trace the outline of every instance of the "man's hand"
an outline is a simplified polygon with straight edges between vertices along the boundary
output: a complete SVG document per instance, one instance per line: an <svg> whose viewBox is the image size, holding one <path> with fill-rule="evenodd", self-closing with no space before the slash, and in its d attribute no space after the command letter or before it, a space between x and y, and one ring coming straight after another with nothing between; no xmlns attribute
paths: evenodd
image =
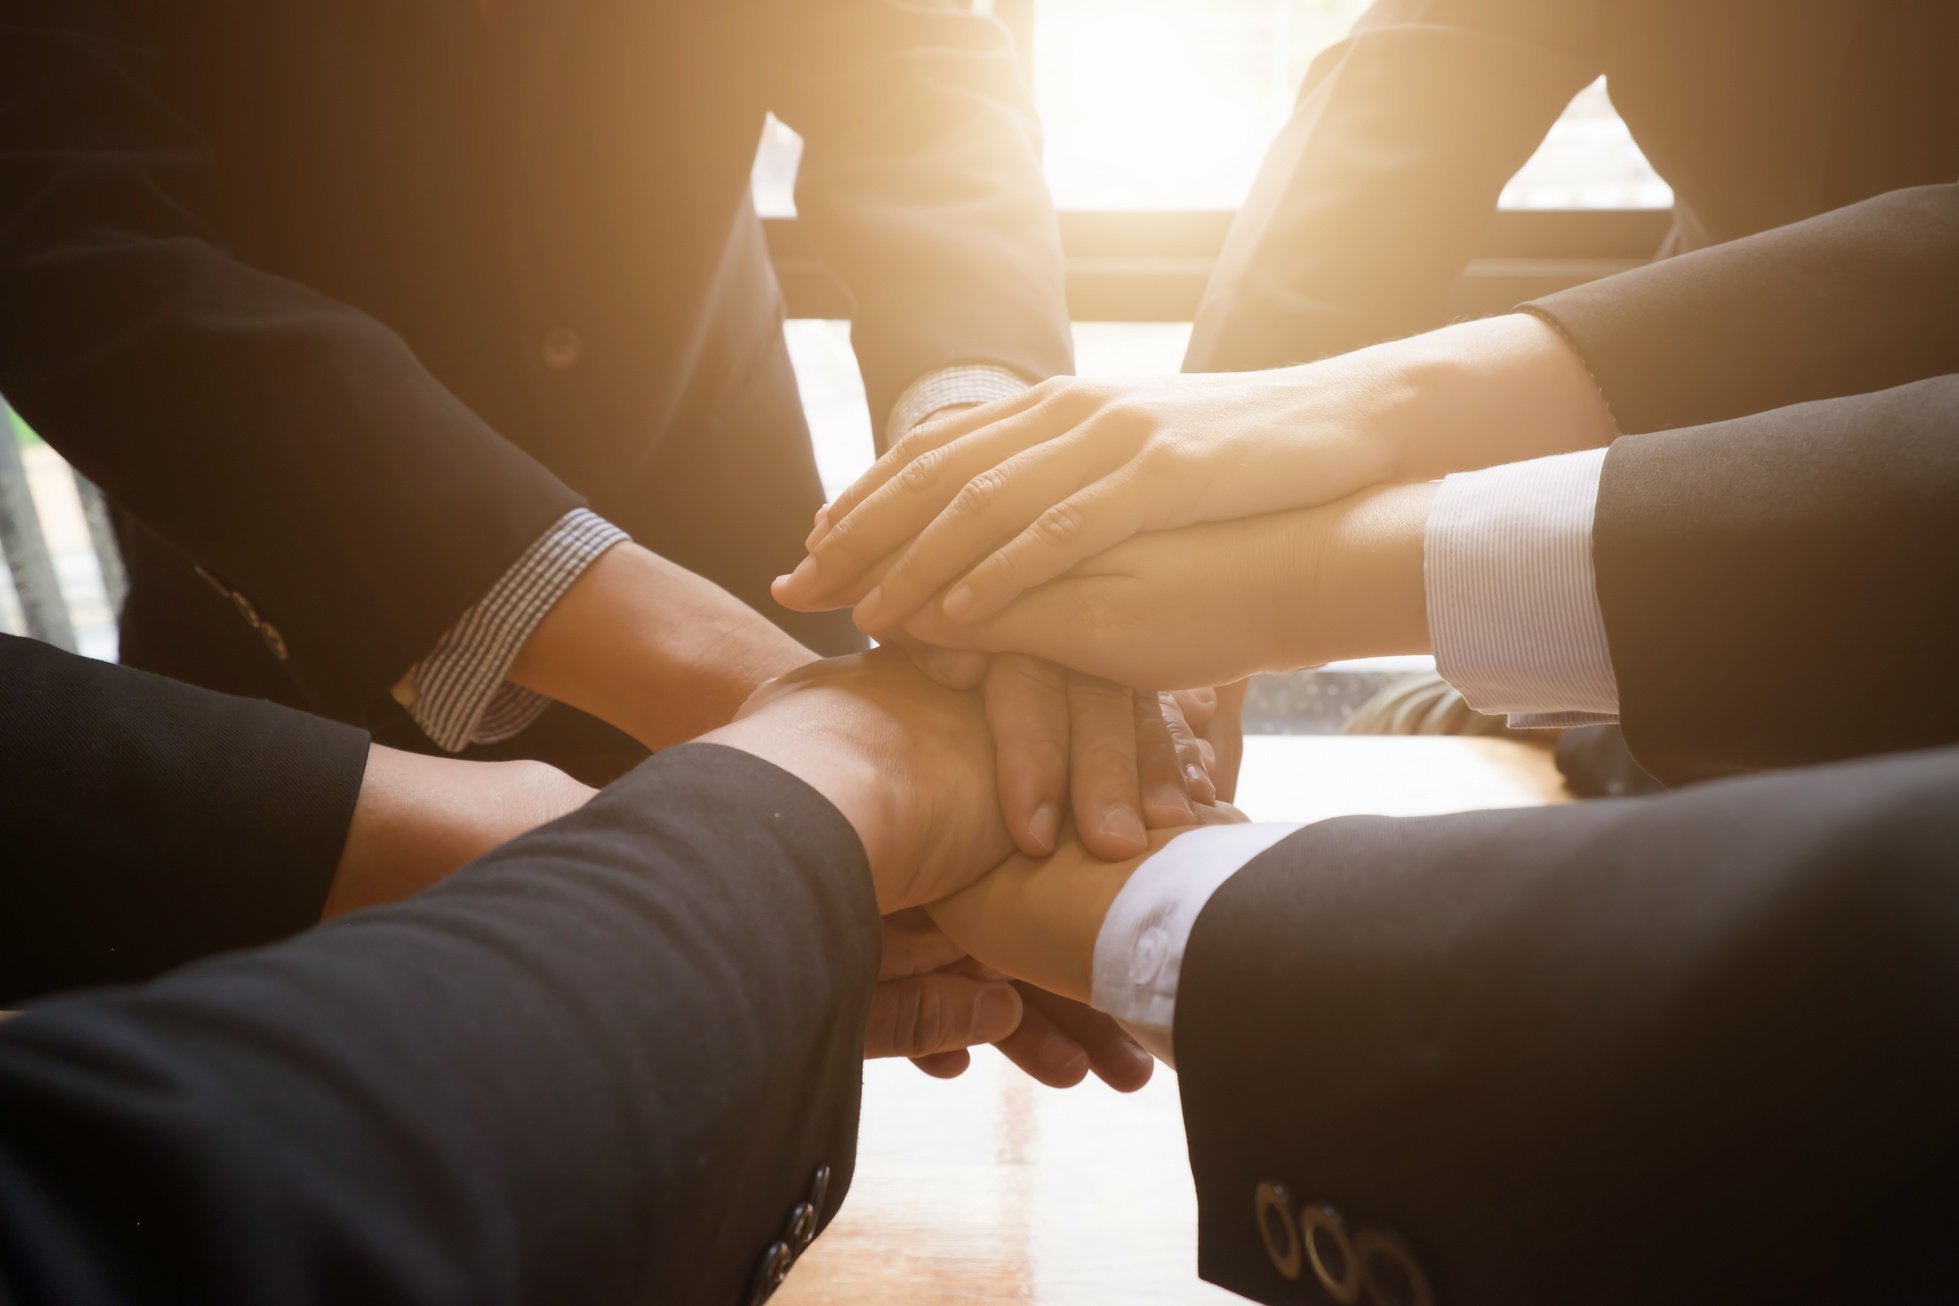
<svg viewBox="0 0 1959 1306"><path fill-rule="evenodd" d="M945 896L991 869L1014 850L999 808L993 743L979 696L937 686L897 650L883 650L810 664L772 682L759 691L734 722L701 738L751 753L797 776L824 795L855 828L869 857L881 912L887 915Z"/></svg>
<svg viewBox="0 0 1959 1306"><path fill-rule="evenodd" d="M1031 655L1138 689L1232 683L1258 672L1290 670L1342 658L1425 652L1428 646L1422 538L1434 487L1412 484L1370 491L1331 506L1139 536L1023 596L998 615L980 622L959 622L930 605L907 627L912 636L942 647Z"/></svg>
<svg viewBox="0 0 1959 1306"><path fill-rule="evenodd" d="M595 791L542 762L477 762L412 754L376 745L370 747L369 760L322 919L406 898L440 880L492 848L585 805Z"/></svg>
<svg viewBox="0 0 1959 1306"><path fill-rule="evenodd" d="M633 543L620 543L592 563L537 626L510 669L510 681L600 718L656 751L728 723L754 691L773 678L815 660L815 655L721 588Z"/></svg>
<svg viewBox="0 0 1959 1306"><path fill-rule="evenodd" d="M1113 382L1057 378L1027 392L920 428L902 440L820 515L808 558L775 587L777 600L804 611L853 604L859 628L879 638L902 627L939 594L950 617L976 623L1001 612L1021 595L1136 535L1326 504L1376 484L1417 480L1609 442L1615 425L1584 365L1550 326L1530 316L1512 315L1461 325L1298 367L1251 373L1192 374Z"/></svg>
<svg viewBox="0 0 1959 1306"><path fill-rule="evenodd" d="M1037 658L1009 654L990 659L982 684L987 717L997 748L998 783L1007 820L1017 848L1036 857L1054 851L1068 809L1085 845L1098 856L1113 860L1136 856L1146 845L1146 830L1188 824L1195 804L1217 797L1195 730L1186 722L1183 705L1169 696L1142 692L1073 672Z"/></svg>
<svg viewBox="0 0 1959 1306"><path fill-rule="evenodd" d="M1109 1019L1077 1003L1051 995L977 963L938 931L924 912L916 910L885 919L883 960L867 1026L866 1057L908 1056L928 1074L947 1079L963 1073L970 1063L969 1047L990 1042L1034 1080L1063 1089L1079 1083L1091 1070L1117 1091L1133 1091L1149 1081L1153 1060Z"/></svg>

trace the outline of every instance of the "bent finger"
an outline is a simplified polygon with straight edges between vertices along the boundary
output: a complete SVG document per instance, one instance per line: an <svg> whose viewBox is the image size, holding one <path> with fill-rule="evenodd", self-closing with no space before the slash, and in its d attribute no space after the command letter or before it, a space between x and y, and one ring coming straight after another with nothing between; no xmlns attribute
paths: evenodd
<svg viewBox="0 0 1959 1306"><path fill-rule="evenodd" d="M1070 779L1075 819L1083 844L1104 860L1118 860L1139 855L1148 847L1141 810L1134 697L1129 689L1098 678L1070 672L1066 679L1070 727Z"/></svg>
<svg viewBox="0 0 1959 1306"><path fill-rule="evenodd" d="M986 714L996 747L997 780L1004 815L1016 846L1031 856L1044 857L1056 848L1064 804L1068 799L1070 714L1065 672L1049 663L1022 655L1007 654L991 659L983 689Z"/></svg>
<svg viewBox="0 0 1959 1306"><path fill-rule="evenodd" d="M1159 697L1159 714L1174 751L1176 768L1191 803L1202 804L1213 802L1217 796L1216 787L1204 764L1197 734L1189 722L1177 696L1165 693Z"/></svg>
<svg viewBox="0 0 1959 1306"><path fill-rule="evenodd" d="M866 1058L897 1056L919 1058L1002 1040L1017 1030L1024 1013L1020 995L1012 986L945 971L880 983L873 991L866 1028L865 1049Z"/></svg>
<svg viewBox="0 0 1959 1306"><path fill-rule="evenodd" d="M1135 741L1141 810L1145 824L1152 829L1175 828L1188 825L1194 820L1187 778L1182 771L1177 749L1165 712L1176 710L1166 695L1138 693L1133 696Z"/></svg>
<svg viewBox="0 0 1959 1306"><path fill-rule="evenodd" d="M1091 1070L1117 1092L1135 1092L1147 1084L1154 1073L1155 1058L1131 1038L1112 1017L1083 1004L1024 983L1016 984L1024 1003L1023 1021L1041 1019L1082 1050Z"/></svg>

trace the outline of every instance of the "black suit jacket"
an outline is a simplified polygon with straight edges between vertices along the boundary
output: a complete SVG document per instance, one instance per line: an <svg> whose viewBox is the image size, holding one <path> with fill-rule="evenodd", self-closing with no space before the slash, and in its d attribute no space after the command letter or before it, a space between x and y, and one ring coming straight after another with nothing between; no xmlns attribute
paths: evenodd
<svg viewBox="0 0 1959 1306"><path fill-rule="evenodd" d="M0 30L0 387L33 425L173 551L136 538L124 652L143 665L220 688L289 695L341 720L392 719L387 690L552 520L584 500L655 549L760 603L771 575L796 558L819 492L780 329L782 306L749 196L749 169L768 109L807 137L797 202L815 244L855 295L854 338L879 424L901 387L941 364L992 361L1037 378L1070 365L1058 240L1010 38L954 0L437 0L193 0L161 7L129 0L3 0ZM190 577L194 561L281 636L271 656L227 601Z"/></svg>
<svg viewBox="0 0 1959 1306"><path fill-rule="evenodd" d="M1898 191L1820 217L1557 294L1528 307L1562 328L1593 372L1624 433L1607 456L1595 520L1594 563L1627 739L1642 766L1668 783L1959 741L1959 689L1948 672L1959 650L1959 400L1959 184Z"/></svg>
<svg viewBox="0 0 1959 1306"><path fill-rule="evenodd" d="M217 953L272 942L317 924L339 859L366 765L369 741L362 731L276 705L239 699L70 655L29 640L0 635L0 1009L73 987L147 980L173 967Z"/></svg>
<svg viewBox="0 0 1959 1306"><path fill-rule="evenodd" d="M1331 1282L1345 1283L1341 1238L1394 1291L1368 1300L1452 1303L1936 1302L1959 1288L1959 905L1959 750L1946 749L1710 784L1647 798L1413 820L1349 818L1313 825L1269 850L1222 886L1195 922L1180 981L1175 1040L1200 1216L1200 1264L1204 1277L1263 1302L1332 1302L1298 1238L1309 1225ZM1409 1293L1398 1256L1426 1278L1431 1299Z"/></svg>
<svg viewBox="0 0 1959 1306"><path fill-rule="evenodd" d="M1346 40L1321 54L1229 237L1199 313L1187 362L1189 370L1238 370L1301 362L1439 326L1450 316L1450 291L1488 224L1501 191L1577 91L1601 75L1641 149L1675 192L1675 226L1665 252L1696 248L1776 227L1886 191L1959 177L1959 80L1950 75L1947 52L1959 45L1959 7L1904 0L1377 0Z"/></svg>
<svg viewBox="0 0 1959 1306"><path fill-rule="evenodd" d="M861 844L839 813L797 779L734 750L691 745L661 754L576 814L506 846L411 902L355 915L275 947L205 963L144 987L57 1000L0 1026L0 1299L22 1306L194 1301L205 1303L756 1302L842 1200L852 1170L865 1012L878 958L877 911Z"/></svg>

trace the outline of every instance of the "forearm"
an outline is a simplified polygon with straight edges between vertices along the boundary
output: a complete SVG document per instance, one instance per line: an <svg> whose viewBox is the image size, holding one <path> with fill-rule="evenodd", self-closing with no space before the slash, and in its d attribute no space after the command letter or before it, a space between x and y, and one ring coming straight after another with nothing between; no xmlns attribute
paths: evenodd
<svg viewBox="0 0 1959 1306"><path fill-rule="evenodd" d="M1391 480L1427 481L1453 473L1609 444L1618 433L1613 414L1583 360L1553 325L1531 314L1515 313L1456 325L1371 350L1358 357L1377 354L1384 373L1379 386L1387 397L1385 428L1397 453Z"/></svg>
<svg viewBox="0 0 1959 1306"><path fill-rule="evenodd" d="M322 916L326 920L358 909L403 900L436 883L498 845L580 807L596 792L546 764L526 761L491 763L425 756L373 744L339 862Z"/></svg>
<svg viewBox="0 0 1959 1306"><path fill-rule="evenodd" d="M359 916L275 948L188 971L146 990L96 994L28 1014L0 1037L0 1138L15 1184L0 1186L0 1229L22 1254L0 1267L0 1290L19 1302L129 1299L162 1284L207 1303L275 1301L296 1282L359 1284L384 1300L640 1301L657 1286L691 1300L736 1300L820 1166L831 1173L817 1218L828 1219L848 1185L865 1013L879 946L869 875L850 830L816 794L772 768L722 749L685 749L651 761L581 813L498 852L416 901ZM277 1226L288 1239L241 1239L239 1229ZM174 1104L167 1121L149 1103L160 1092Z"/></svg>
<svg viewBox="0 0 1959 1306"><path fill-rule="evenodd" d="M605 720L656 751L727 723L761 684L814 659L815 655L714 584L634 544L617 544L589 566L536 629L510 669L510 681Z"/></svg>

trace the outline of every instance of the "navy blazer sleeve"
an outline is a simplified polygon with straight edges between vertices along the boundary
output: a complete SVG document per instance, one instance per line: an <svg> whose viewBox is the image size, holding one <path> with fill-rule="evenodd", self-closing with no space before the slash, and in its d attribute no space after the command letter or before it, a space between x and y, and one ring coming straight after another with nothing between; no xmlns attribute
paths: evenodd
<svg viewBox="0 0 1959 1306"><path fill-rule="evenodd" d="M1959 553L1959 374L1873 393L1821 400L1698 427L1621 438L1610 448L1601 477L1593 539L1596 588L1619 690L1621 722L1632 753L1647 771L1670 784L1959 741Z"/></svg>
<svg viewBox="0 0 1959 1306"><path fill-rule="evenodd" d="M64 653L34 641L0 635L0 971L0 1008L63 989L140 980L213 953L276 941L319 921L365 772L369 739L359 730L275 705L236 698Z"/></svg>
<svg viewBox="0 0 1959 1306"><path fill-rule="evenodd" d="M1524 307L1559 326L1592 370L1623 433L1635 434L1714 422L1808 401L1880 390L1959 371L1959 183L1893 191L1804 221L1673 258L1547 296Z"/></svg>
<svg viewBox="0 0 1959 1306"><path fill-rule="evenodd" d="M188 21L173 8L110 0L0 0L0 392L68 458L144 524L254 606L283 635L291 672L314 704L332 716L358 721L551 523L583 501L437 383L400 338L367 314L239 259L213 232L216 187L208 145L168 106L153 24Z"/></svg>
<svg viewBox="0 0 1959 1306"><path fill-rule="evenodd" d="M844 817L799 780L735 750L689 745L654 758L580 812L501 848L415 900L352 916L273 948L207 963L141 988L58 1001L0 1026L0 1297L15 1306L181 1301L213 1304L744 1302L776 1244L796 1245L840 1204L852 1165L865 1013L878 959L877 913L864 852Z"/></svg>
<svg viewBox="0 0 1959 1306"><path fill-rule="evenodd" d="M1073 355L1057 221L1041 169L1039 127L1010 35L999 23L954 0L811 0L793 6L795 63L777 110L807 141L796 193L800 224L854 298L853 338L880 438L889 412L904 389L930 370L959 363L994 363L1034 380L1071 371Z"/></svg>
<svg viewBox="0 0 1959 1306"><path fill-rule="evenodd" d="M1271 148L1239 217L1234 221L1197 315L1186 371L1249 370L1304 362L1442 325L1448 314L1448 299L1511 176L1524 164L1574 95L1604 71L1609 6L1593 0L1376 0L1349 36L1314 60L1292 116Z"/></svg>
<svg viewBox="0 0 1959 1306"><path fill-rule="evenodd" d="M1200 1211L1200 1268L1206 1278L1263 1302L1332 1302L1302 1238L1309 1228L1330 1282L1366 1270L1390 1290L1369 1300L1442 1303L1946 1301L1959 1283L1959 962L1959 750L1948 749L1714 783L1650 798L1418 819L1353 818L1312 825L1262 855L1222 886L1195 922L1181 977L1174 1039ZM1408 1290L1410 1263L1434 1295Z"/></svg>

